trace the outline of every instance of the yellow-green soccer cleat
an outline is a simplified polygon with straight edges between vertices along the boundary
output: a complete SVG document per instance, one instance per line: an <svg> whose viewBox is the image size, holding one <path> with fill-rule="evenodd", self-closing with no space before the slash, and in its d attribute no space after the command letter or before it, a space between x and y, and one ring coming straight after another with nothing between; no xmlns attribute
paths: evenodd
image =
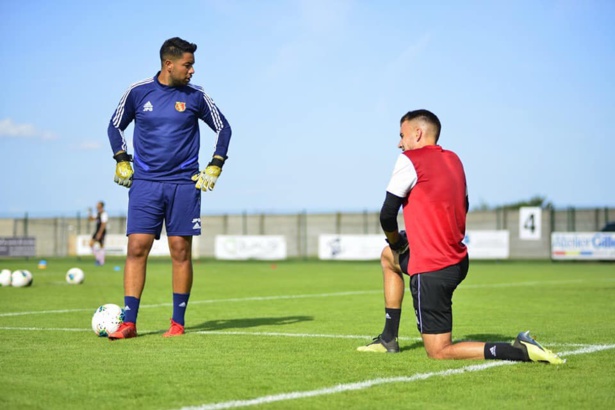
<svg viewBox="0 0 615 410"><path fill-rule="evenodd" d="M545 348L536 341L529 335L529 331L518 333L518 335L513 343L513 347L521 348L525 353L527 359L534 362L540 362L554 364L561 364L565 363L565 360L561 358L551 351Z"/></svg>
<svg viewBox="0 0 615 410"><path fill-rule="evenodd" d="M373 339L371 343L367 345L358 347L356 351L364 352L387 353L396 353L400 352L398 343L396 339L386 342L381 338L382 334Z"/></svg>

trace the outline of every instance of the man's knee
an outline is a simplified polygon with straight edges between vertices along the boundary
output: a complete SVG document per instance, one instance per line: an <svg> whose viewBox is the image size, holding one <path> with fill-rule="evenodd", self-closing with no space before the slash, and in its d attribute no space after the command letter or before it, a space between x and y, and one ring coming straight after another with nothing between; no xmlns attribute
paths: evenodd
<svg viewBox="0 0 615 410"><path fill-rule="evenodd" d="M177 238L173 238L169 240L169 249L171 257L174 261L179 262L189 261L191 258L191 242L181 237Z"/></svg>
<svg viewBox="0 0 615 410"><path fill-rule="evenodd" d="M444 349L439 350L431 349L427 350L426 348L426 352L429 359L437 360L441 360L446 359L446 358L443 353Z"/></svg>
<svg viewBox="0 0 615 410"><path fill-rule="evenodd" d="M144 235L130 235L128 242L128 257L135 258L140 258L147 257L152 246L153 242L153 235L150 240L150 238Z"/></svg>
<svg viewBox="0 0 615 410"><path fill-rule="evenodd" d="M452 345L452 341L450 337L450 333L447 334L439 335L423 335L423 339L425 350L429 359L440 360L451 358L448 355L447 349Z"/></svg>
<svg viewBox="0 0 615 410"><path fill-rule="evenodd" d="M383 272L390 272L394 273L398 276L403 277L402 271L399 262L399 256L390 249L387 245L383 250L381 254L381 265Z"/></svg>
<svg viewBox="0 0 615 410"><path fill-rule="evenodd" d="M385 247L384 247L381 253L381 259L380 257L382 267L385 268L392 268L395 264L394 256L392 250L387 246Z"/></svg>

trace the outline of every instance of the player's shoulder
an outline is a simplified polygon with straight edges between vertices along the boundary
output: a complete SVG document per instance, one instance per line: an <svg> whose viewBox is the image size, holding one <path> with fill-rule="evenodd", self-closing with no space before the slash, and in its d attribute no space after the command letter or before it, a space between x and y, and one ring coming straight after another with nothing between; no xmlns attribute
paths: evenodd
<svg viewBox="0 0 615 410"><path fill-rule="evenodd" d="M138 90L143 89L148 89L153 86L155 86L155 82L154 77L149 77L133 83L128 87L128 91Z"/></svg>
<svg viewBox="0 0 615 410"><path fill-rule="evenodd" d="M202 86L191 83L190 83L185 87L188 92L195 93L202 95L206 95L204 88Z"/></svg>
<svg viewBox="0 0 615 410"><path fill-rule="evenodd" d="M442 149L442 152L446 155L459 161L461 161L461 160L458 154L455 152L449 149Z"/></svg>

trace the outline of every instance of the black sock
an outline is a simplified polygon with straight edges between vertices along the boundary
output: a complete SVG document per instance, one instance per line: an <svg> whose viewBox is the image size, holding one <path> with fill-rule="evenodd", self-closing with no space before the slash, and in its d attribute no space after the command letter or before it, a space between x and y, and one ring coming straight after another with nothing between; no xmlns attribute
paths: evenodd
<svg viewBox="0 0 615 410"><path fill-rule="evenodd" d="M486 342L484 349L484 353L485 359L490 360L499 360L522 361L529 361L529 359L523 350L523 349L515 347L511 344L507 343L500 343Z"/></svg>
<svg viewBox="0 0 615 410"><path fill-rule="evenodd" d="M395 309L385 308L385 326L381 336L384 341L387 342L397 339L400 321L401 313L401 309Z"/></svg>

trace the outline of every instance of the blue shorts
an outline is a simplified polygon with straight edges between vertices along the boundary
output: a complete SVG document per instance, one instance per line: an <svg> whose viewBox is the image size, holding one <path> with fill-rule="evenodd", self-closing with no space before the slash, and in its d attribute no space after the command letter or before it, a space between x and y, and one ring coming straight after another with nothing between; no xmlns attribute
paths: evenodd
<svg viewBox="0 0 615 410"><path fill-rule="evenodd" d="M196 189L194 184L180 184L165 182L158 182L142 180L134 180L129 191L129 197L127 221L127 236L134 233L153 234L159 240L164 220L167 236L197 236L201 234L200 210L201 206L201 191Z"/></svg>

